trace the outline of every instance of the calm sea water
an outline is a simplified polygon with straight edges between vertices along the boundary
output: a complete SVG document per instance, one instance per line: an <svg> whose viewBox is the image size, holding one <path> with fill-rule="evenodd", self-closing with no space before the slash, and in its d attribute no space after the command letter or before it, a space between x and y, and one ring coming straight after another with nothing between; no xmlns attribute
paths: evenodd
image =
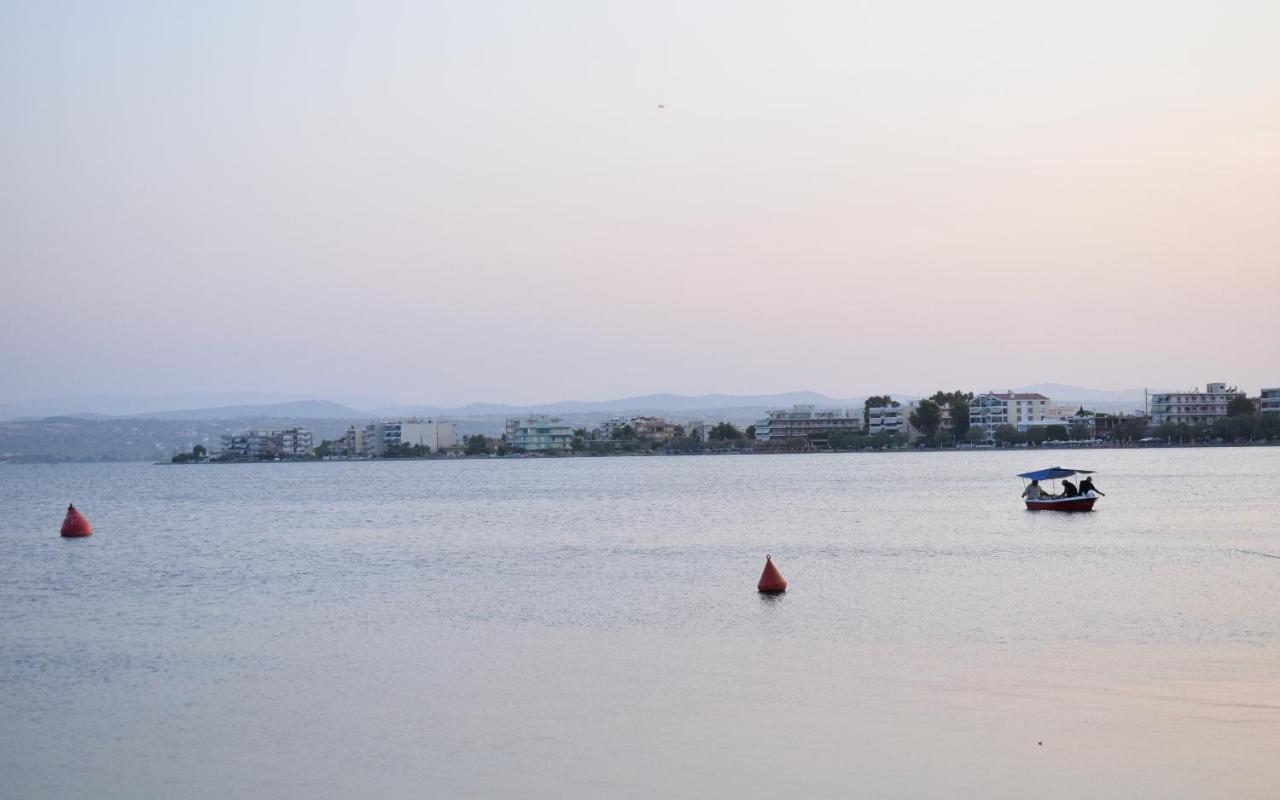
<svg viewBox="0 0 1280 800"><path fill-rule="evenodd" d="M1280 775L1280 449L645 458L161 467L145 465L0 466L0 798L696 797L1277 797ZM1024 512L1013 473L1056 463L1099 468L1097 511L1079 515ZM781 598L759 597L753 586L769 552L793 587ZM60 540L57 531L69 500L94 522L92 539Z"/></svg>

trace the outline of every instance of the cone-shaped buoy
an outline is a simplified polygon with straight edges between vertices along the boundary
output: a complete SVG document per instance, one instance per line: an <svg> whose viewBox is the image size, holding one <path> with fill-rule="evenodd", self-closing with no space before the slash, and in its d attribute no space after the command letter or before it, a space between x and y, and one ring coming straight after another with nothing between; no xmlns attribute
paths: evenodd
<svg viewBox="0 0 1280 800"><path fill-rule="evenodd" d="M787 583L771 560L771 556L767 555L765 565L758 584L759 593L773 594L784 593L787 588Z"/></svg>
<svg viewBox="0 0 1280 800"><path fill-rule="evenodd" d="M69 505L61 530L61 537L86 537L92 535L92 527L90 523L73 505Z"/></svg>

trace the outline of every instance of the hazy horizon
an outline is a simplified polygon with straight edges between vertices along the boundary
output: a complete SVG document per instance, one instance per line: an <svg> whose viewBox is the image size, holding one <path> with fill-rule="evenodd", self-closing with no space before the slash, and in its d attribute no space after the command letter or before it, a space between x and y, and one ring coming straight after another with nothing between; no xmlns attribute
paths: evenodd
<svg viewBox="0 0 1280 800"><path fill-rule="evenodd" d="M34 417L91 414L126 417L158 412L203 411L332 403L355 413L405 413L406 409L454 411L477 407L505 407L513 410L562 407L555 413L609 413L623 409L664 409L671 413L691 413L699 409L725 409L735 407L754 407L767 399L778 404L828 401L827 407L839 407L843 402L858 403L872 394L887 394L905 402L933 392L899 392L888 388L846 396L835 396L804 389L776 393L679 395L660 391L625 397L566 397L529 403L508 403L501 400L480 399L451 406L427 402L391 402L375 397L306 397L270 394L256 391L238 392L221 391L147 395L81 395L39 398L0 403L0 420ZM1125 403L1141 404L1144 388L1114 390L1067 386L1051 382L1042 383L988 388L993 391L1047 391L1051 399L1115 411ZM317 410L308 410L307 417L321 417ZM568 411L569 407L593 407ZM618 404L645 400L626 406ZM659 405L669 400L672 405Z"/></svg>
<svg viewBox="0 0 1280 800"><path fill-rule="evenodd" d="M835 3L576 4L230 3L207 7L136 3L98 5L0 4L0 375L0 403L73 395L157 395L233 386L296 399L374 396L389 404L543 403L652 394L769 394L806 389L841 398L881 392L1008 388L1011 374L1089 387L1189 387L1220 379L1250 389L1279 384L1280 291L1280 6L1263 2L1087 4L1047 8L1016 3L867 5Z"/></svg>

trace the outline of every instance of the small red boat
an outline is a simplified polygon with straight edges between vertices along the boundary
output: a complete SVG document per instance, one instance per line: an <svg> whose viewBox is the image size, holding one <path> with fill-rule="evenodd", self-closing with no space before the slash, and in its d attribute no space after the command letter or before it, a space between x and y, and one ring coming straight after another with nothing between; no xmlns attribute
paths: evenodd
<svg viewBox="0 0 1280 800"><path fill-rule="evenodd" d="M1056 481L1078 474L1091 474L1095 471L1088 470L1051 467L1051 468L1019 474L1018 477L1030 482L1026 484L1022 495L1028 510L1045 510L1071 512L1082 512L1091 511L1101 493L1091 487L1091 479L1087 479L1088 488L1079 493L1075 491L1069 492L1065 491L1058 493ZM1039 485L1039 481L1054 481L1053 491L1047 491Z"/></svg>

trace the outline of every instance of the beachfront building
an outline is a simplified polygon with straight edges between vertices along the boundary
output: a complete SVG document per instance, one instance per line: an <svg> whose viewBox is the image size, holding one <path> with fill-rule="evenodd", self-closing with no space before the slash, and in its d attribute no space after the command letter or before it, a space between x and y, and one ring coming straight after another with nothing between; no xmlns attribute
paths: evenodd
<svg viewBox="0 0 1280 800"><path fill-rule="evenodd" d="M706 441L707 429L705 420L701 419L690 420L684 425L685 437L695 437L701 441Z"/></svg>
<svg viewBox="0 0 1280 800"><path fill-rule="evenodd" d="M611 440L618 437L620 431L628 425L628 420L620 416L615 416L604 422L596 429L596 438L604 440Z"/></svg>
<svg viewBox="0 0 1280 800"><path fill-rule="evenodd" d="M630 424L640 438L661 441L669 440L675 437L677 425L660 417L636 416L631 418Z"/></svg>
<svg viewBox="0 0 1280 800"><path fill-rule="evenodd" d="M558 417L538 416L523 418L506 419L505 432L508 445L515 449L530 452L566 452L570 450L573 436L571 427Z"/></svg>
<svg viewBox="0 0 1280 800"><path fill-rule="evenodd" d="M982 429L990 437L996 429L1004 425L1011 425L1024 432L1031 427L1053 424L1061 424L1061 420L1049 415L1050 398L1038 393L1017 393L1010 391L1003 393L990 392L976 396L970 405L970 427Z"/></svg>
<svg viewBox="0 0 1280 800"><path fill-rule="evenodd" d="M312 455L314 451L313 433L308 429L302 428L292 428L278 432L278 439L279 447L278 454L283 457L299 457Z"/></svg>
<svg viewBox="0 0 1280 800"><path fill-rule="evenodd" d="M908 429L908 416L911 408L898 405L867 408L867 433L871 435L879 433L894 433L905 434Z"/></svg>
<svg viewBox="0 0 1280 800"><path fill-rule="evenodd" d="M1276 388L1264 388L1260 390L1259 407L1260 413L1271 413L1280 414L1280 387Z"/></svg>
<svg viewBox="0 0 1280 800"><path fill-rule="evenodd" d="M798 440L821 440L833 433L840 432L859 433L863 424L861 412L855 409L817 409L814 405L798 404L790 410L779 410L769 411L766 419L755 422L755 440L763 442L782 442Z"/></svg>
<svg viewBox="0 0 1280 800"><path fill-rule="evenodd" d="M351 457L367 456L368 454L366 447L365 428L361 427L356 427L353 424L339 441L339 445L344 456Z"/></svg>
<svg viewBox="0 0 1280 800"><path fill-rule="evenodd" d="M433 453L457 447L460 443L456 423L442 420L412 418L400 423L400 444L411 446L415 445L429 447Z"/></svg>
<svg viewBox="0 0 1280 800"><path fill-rule="evenodd" d="M675 437L678 425L660 417L644 416L633 416L629 418L613 417L601 424L598 430L598 438L606 440L617 438L618 434L623 428L630 427L636 438L661 441L669 440Z"/></svg>
<svg viewBox="0 0 1280 800"><path fill-rule="evenodd" d="M1226 417L1228 404L1234 399L1245 397L1244 393L1224 383L1208 383L1204 392L1192 391L1152 394L1150 402L1151 424L1157 427L1167 422L1182 424L1200 424L1211 423L1220 418Z"/></svg>
<svg viewBox="0 0 1280 800"><path fill-rule="evenodd" d="M433 453L458 447L459 441L456 423L440 420L414 418L403 420L374 421L361 428L351 425L341 442L346 455L372 457L381 456L390 449L417 446L425 447Z"/></svg>
<svg viewBox="0 0 1280 800"><path fill-rule="evenodd" d="M221 455L228 458L258 460L263 459L304 457L312 455L314 451L312 431L304 428L293 428L285 430L252 430L236 434L226 434L221 437Z"/></svg>

